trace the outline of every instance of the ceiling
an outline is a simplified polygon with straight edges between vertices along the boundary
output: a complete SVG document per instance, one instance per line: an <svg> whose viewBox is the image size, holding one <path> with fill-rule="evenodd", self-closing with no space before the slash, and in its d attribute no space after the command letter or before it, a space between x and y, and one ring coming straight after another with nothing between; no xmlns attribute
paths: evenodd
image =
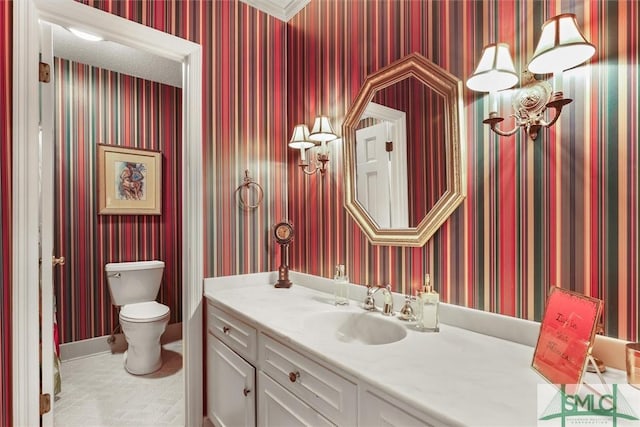
<svg viewBox="0 0 640 427"><path fill-rule="evenodd" d="M178 87L182 87L182 69L180 63L141 51L109 41L90 42L79 38L70 33L67 29L57 25L52 25L53 33L54 55L72 61L91 65L129 75ZM285 22L287 22L308 4L311 0L239 0Z"/></svg>
<svg viewBox="0 0 640 427"><path fill-rule="evenodd" d="M54 56L81 63L91 65L129 75L178 87L182 87L182 64L169 59L131 48L120 44L105 40L97 42L90 42L77 37L65 28L52 23L53 37L53 46Z"/></svg>
<svg viewBox="0 0 640 427"><path fill-rule="evenodd" d="M287 22L310 2L310 0L239 0L256 8L285 22Z"/></svg>

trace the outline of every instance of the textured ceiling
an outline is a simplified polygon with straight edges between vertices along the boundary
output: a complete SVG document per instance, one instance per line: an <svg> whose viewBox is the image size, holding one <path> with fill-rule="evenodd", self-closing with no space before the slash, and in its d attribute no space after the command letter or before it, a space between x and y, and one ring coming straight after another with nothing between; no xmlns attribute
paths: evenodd
<svg viewBox="0 0 640 427"><path fill-rule="evenodd" d="M61 26L52 25L53 31L54 56L85 64L91 65L129 75L178 87L182 87L182 68L180 63L115 43L109 41L89 42L77 37Z"/></svg>
<svg viewBox="0 0 640 427"><path fill-rule="evenodd" d="M287 22L310 2L310 0L241 0L241 1L265 12L285 22Z"/></svg>
<svg viewBox="0 0 640 427"><path fill-rule="evenodd" d="M181 64L162 57L143 52L109 41L89 42L76 37L63 27L52 25L53 29L54 49L54 56L130 75L152 81L156 81L177 87L181 87L182 81L182 73ZM310 2L310 0L240 0L245 3L281 20L287 22Z"/></svg>

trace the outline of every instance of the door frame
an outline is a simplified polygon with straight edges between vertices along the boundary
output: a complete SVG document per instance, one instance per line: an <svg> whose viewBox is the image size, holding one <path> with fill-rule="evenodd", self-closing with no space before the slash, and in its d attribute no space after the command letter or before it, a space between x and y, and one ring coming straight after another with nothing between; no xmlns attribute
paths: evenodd
<svg viewBox="0 0 640 427"><path fill-rule="evenodd" d="M33 172L38 162L38 133L39 99L38 89L39 19L66 26L74 25L100 34L112 41L159 55L183 63L182 191L182 210L183 214L182 235L183 360L185 403L185 426L200 426L203 420L202 383L202 309L204 252L203 245L203 224L202 87L202 49L200 45L76 2L72 0L22 0L13 3L13 130L12 261L12 328L13 424L18 425L39 425L39 302L38 207L39 203L38 174Z"/></svg>

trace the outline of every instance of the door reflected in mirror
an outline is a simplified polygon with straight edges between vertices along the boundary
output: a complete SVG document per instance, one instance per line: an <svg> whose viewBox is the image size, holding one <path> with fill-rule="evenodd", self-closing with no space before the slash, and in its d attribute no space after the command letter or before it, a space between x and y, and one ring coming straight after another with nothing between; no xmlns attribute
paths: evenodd
<svg viewBox="0 0 640 427"><path fill-rule="evenodd" d="M405 57L367 77L343 123L345 182L345 207L373 244L408 246L423 246L462 201L465 193L463 133L462 84L460 80L422 56L416 53Z"/></svg>
<svg viewBox="0 0 640 427"><path fill-rule="evenodd" d="M446 155L444 122L445 102L444 97L414 77L409 77L376 91L372 100L367 105L356 128L356 198L380 228L400 229L417 227L446 191Z"/></svg>

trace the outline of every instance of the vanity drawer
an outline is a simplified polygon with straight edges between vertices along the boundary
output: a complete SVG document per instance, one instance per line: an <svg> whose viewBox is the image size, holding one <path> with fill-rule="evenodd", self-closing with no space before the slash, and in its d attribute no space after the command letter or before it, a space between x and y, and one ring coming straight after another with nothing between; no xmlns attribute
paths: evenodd
<svg viewBox="0 0 640 427"><path fill-rule="evenodd" d="M255 363L257 356L257 334L256 329L250 326L233 316L223 311L209 303L207 306L207 328L210 333L217 337L237 353L251 363Z"/></svg>
<svg viewBox="0 0 640 427"><path fill-rule="evenodd" d="M335 424L352 426L357 425L357 385L297 352L261 333L259 340L260 368L283 386L308 404Z"/></svg>

